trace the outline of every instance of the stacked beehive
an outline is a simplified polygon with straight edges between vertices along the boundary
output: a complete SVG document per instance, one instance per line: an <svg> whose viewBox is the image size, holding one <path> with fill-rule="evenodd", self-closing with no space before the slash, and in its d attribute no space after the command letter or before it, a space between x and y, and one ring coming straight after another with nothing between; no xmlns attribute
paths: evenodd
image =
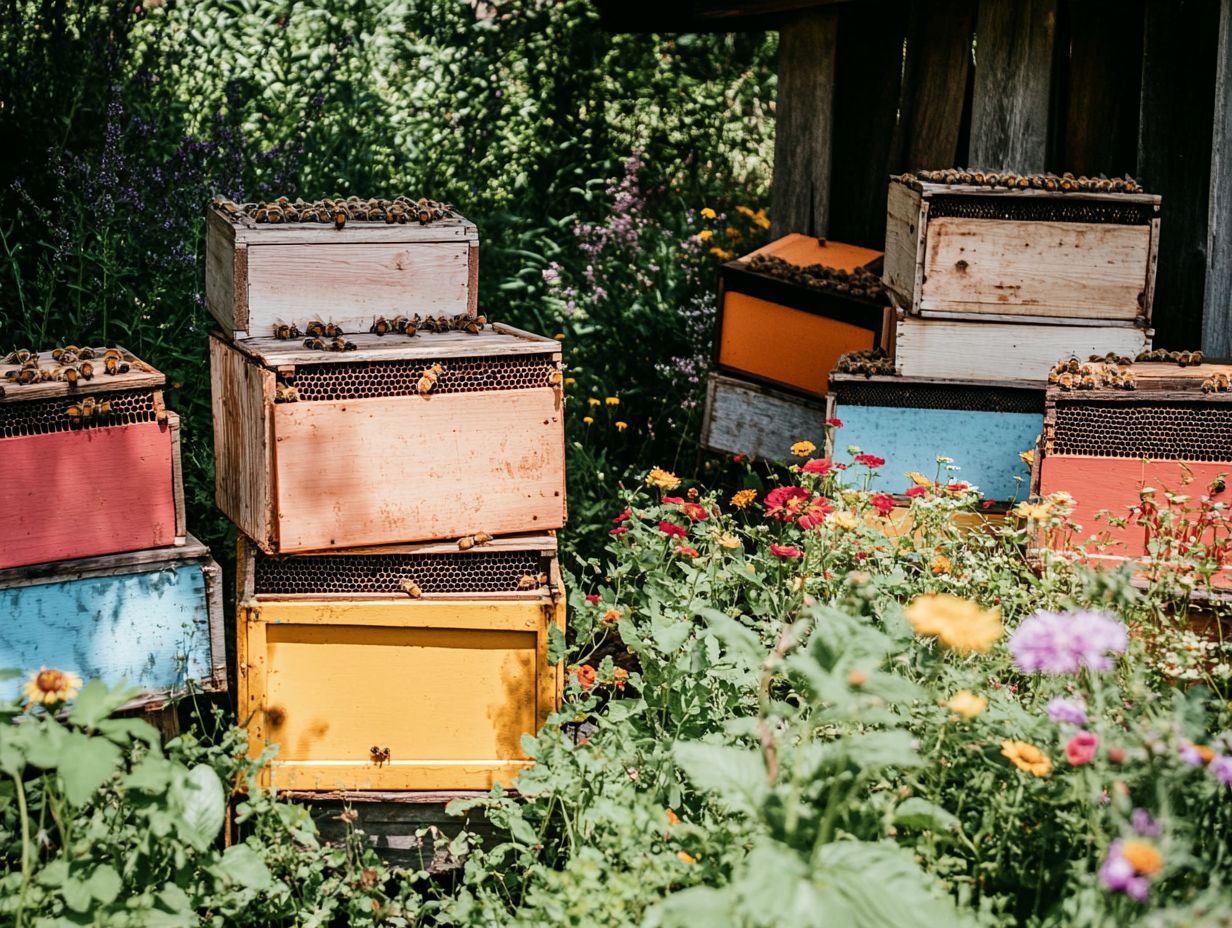
<svg viewBox="0 0 1232 928"><path fill-rule="evenodd" d="M710 374L701 443L712 450L773 459L785 457L792 443L806 439L822 446L825 437L824 408L829 389L829 373L841 353L854 351L893 352L893 317L879 278L882 252L793 233L721 267L714 359L715 371Z"/></svg>
<svg viewBox="0 0 1232 928"><path fill-rule="evenodd" d="M6 514L0 552L0 667L36 670L44 666L115 684L122 681L142 691L129 707L154 707L192 686L212 692L226 688L220 580L208 551L185 530L178 417L163 406L164 375L123 349L68 346L45 352L15 351L0 361L0 507ZM17 681L0 684L4 696L16 695Z"/></svg>
<svg viewBox="0 0 1232 928"><path fill-rule="evenodd" d="M1159 224L1160 197L1140 192L1132 182L1045 177L1013 177L961 172L925 172L890 179L884 283L896 307L893 363L848 356L831 378L835 414L843 420L842 441L887 458L881 489L901 490L904 470L934 475L939 454L959 461L955 482L975 485L991 501L1026 497L1028 468L1018 455L1032 447L1043 423L1045 379L1058 356L1136 356L1150 346L1150 320Z"/></svg>
<svg viewBox="0 0 1232 928"><path fill-rule="evenodd" d="M264 774L268 785L299 792L483 789L509 781L527 762L519 739L537 728L556 704L561 673L548 662L549 633L563 630L563 604L554 531L564 523L564 446L559 342L486 321L475 314L478 238L474 226L439 203L420 211L411 200L373 203L351 199L315 206L214 204L208 218L207 304L222 329L210 341L218 505L240 529L237 633L239 714L249 727L253 755L272 743L279 752Z"/></svg>
<svg viewBox="0 0 1232 928"><path fill-rule="evenodd" d="M1232 462L1232 364L1204 362L1198 352L1154 352L1132 365L1060 363L1048 391L1044 430L1034 478L1036 491L1041 497L1061 491L1075 498L1069 518L1082 526L1081 538L1096 538L1101 544L1089 546L1083 555L1094 564L1131 564L1135 572L1184 570L1184 564L1208 563L1212 587L1232 591L1232 522L1226 517ZM1059 547L1072 539L1058 535L1048 540Z"/></svg>

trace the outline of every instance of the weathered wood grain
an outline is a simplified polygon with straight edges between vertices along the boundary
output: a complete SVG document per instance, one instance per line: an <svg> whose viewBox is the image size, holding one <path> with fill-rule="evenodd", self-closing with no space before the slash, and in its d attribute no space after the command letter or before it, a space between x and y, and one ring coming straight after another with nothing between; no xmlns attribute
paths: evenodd
<svg viewBox="0 0 1232 928"><path fill-rule="evenodd" d="M205 294L207 309L224 331L229 333L247 330L247 282L237 279L237 269L242 276L246 267L246 245L235 243L235 227L214 209L208 209L206 216Z"/></svg>
<svg viewBox="0 0 1232 928"><path fill-rule="evenodd" d="M830 205L835 64L839 14L828 8L796 13L780 30L774 173L771 206L772 236L779 237L792 231L816 236L827 234Z"/></svg>
<svg viewBox="0 0 1232 928"><path fill-rule="evenodd" d="M784 460L789 458L791 445L802 440L812 441L817 447L824 447L826 439L824 421L826 415L823 401L805 399L755 384L712 373L708 384L706 409L703 420L701 445L718 453L739 454L766 460Z"/></svg>
<svg viewBox="0 0 1232 928"><path fill-rule="evenodd" d="M96 359L91 362L98 373L90 380L80 380L74 384L58 381L49 381L23 385L12 383L4 379L7 372L19 370L20 365L0 363L0 404L9 404L66 397L76 397L107 392L156 389L165 386L165 376L147 363L134 357L130 362L130 371L121 374L109 375L102 373L102 360ZM49 351L40 352L39 370L56 371L62 366L52 358ZM161 404L161 391L156 398ZM104 348L98 348L100 358Z"/></svg>
<svg viewBox="0 0 1232 928"><path fill-rule="evenodd" d="M1218 39L1214 126L1212 142L1207 254L1202 341L1202 349L1211 356L1232 357L1232 0L1222 0Z"/></svg>
<svg viewBox="0 0 1232 928"><path fill-rule="evenodd" d="M1150 331L1128 326L1081 326L954 321L903 316L899 319L896 346L896 365L901 375L911 377L1016 381L1043 384L1049 371L1058 359L1072 355L1082 358L1111 351L1130 356L1150 347Z"/></svg>
<svg viewBox="0 0 1232 928"><path fill-rule="evenodd" d="M1044 171L1048 135L1049 99L1058 0L980 0L976 28L976 64L968 164L987 170L1028 173Z"/></svg>
<svg viewBox="0 0 1232 928"><path fill-rule="evenodd" d="M560 343L553 339L524 333L506 326L492 325L475 336L464 332L424 333L411 337L392 334L381 337L366 332L347 336L347 340L356 345L356 350L344 352L310 350L304 347L301 340L281 340L270 337L253 337L235 343L235 349L269 368L292 367L304 364L351 364L364 361L399 360L437 360L455 357L491 355L497 356L554 354L559 357Z"/></svg>
<svg viewBox="0 0 1232 928"><path fill-rule="evenodd" d="M563 414L560 395L547 388L285 404L273 408L278 549L283 553L325 548L447 538L482 531L494 534L558 528L563 524L564 476Z"/></svg>
<svg viewBox="0 0 1232 928"><path fill-rule="evenodd" d="M922 201L921 194L900 182L892 180L888 187L886 245L883 281L901 306L911 307L921 284L924 253L923 247L927 222L927 204Z"/></svg>

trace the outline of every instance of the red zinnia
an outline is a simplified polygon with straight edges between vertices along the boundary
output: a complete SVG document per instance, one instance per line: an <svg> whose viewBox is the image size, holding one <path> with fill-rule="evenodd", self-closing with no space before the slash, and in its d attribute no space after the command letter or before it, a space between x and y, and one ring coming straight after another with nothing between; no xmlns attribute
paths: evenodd
<svg viewBox="0 0 1232 928"><path fill-rule="evenodd" d="M684 501L683 497L667 496L662 497L662 503L665 504L678 505L683 503Z"/></svg>
<svg viewBox="0 0 1232 928"><path fill-rule="evenodd" d="M688 532L685 528L667 521L660 521L658 526L661 532L669 536L683 538L687 537Z"/></svg>
<svg viewBox="0 0 1232 928"><path fill-rule="evenodd" d="M886 516L890 514L895 507L895 501L890 495L883 493L874 493L870 499L871 504L881 516Z"/></svg>
<svg viewBox="0 0 1232 928"><path fill-rule="evenodd" d="M680 545L674 549L676 553L690 557L699 557L699 551L693 547Z"/></svg>
<svg viewBox="0 0 1232 928"><path fill-rule="evenodd" d="M590 594L585 597L587 602L593 605L598 604L602 598L597 594Z"/></svg>
<svg viewBox="0 0 1232 928"><path fill-rule="evenodd" d="M627 508L620 515L612 520L613 523L617 524L629 519L632 515L631 508Z"/></svg>
<svg viewBox="0 0 1232 928"><path fill-rule="evenodd" d="M869 454L861 454L854 457L854 463L863 464L867 466L871 469L879 468L885 465L885 459Z"/></svg>
<svg viewBox="0 0 1232 928"><path fill-rule="evenodd" d="M798 523L801 528L807 530L820 527L824 522L825 516L833 510L825 497L817 496L808 503L801 513Z"/></svg>
<svg viewBox="0 0 1232 928"><path fill-rule="evenodd" d="M993 500L986 500L981 504L982 508L986 510L990 508L995 504Z"/></svg>
<svg viewBox="0 0 1232 928"><path fill-rule="evenodd" d="M1068 762L1073 766L1088 764L1095 759L1099 740L1096 734L1085 731L1079 731L1067 744L1065 749Z"/></svg>
<svg viewBox="0 0 1232 928"><path fill-rule="evenodd" d="M682 505L682 512L692 521L703 521L707 519L709 514L705 507L699 504L691 502L687 502Z"/></svg>
<svg viewBox="0 0 1232 928"><path fill-rule="evenodd" d="M961 482L954 482L947 485L946 489L951 492L961 492L966 490L969 486L968 484Z"/></svg>
<svg viewBox="0 0 1232 928"><path fill-rule="evenodd" d="M914 498L924 496L927 494L929 488L920 486L914 486L906 490L904 495L910 498Z"/></svg>
<svg viewBox="0 0 1232 928"><path fill-rule="evenodd" d="M800 487L777 487L768 493L764 502L769 517L775 518L792 523L811 496L810 492Z"/></svg>
<svg viewBox="0 0 1232 928"><path fill-rule="evenodd" d="M733 462L738 463L742 463L745 459L745 455L742 453L737 453L732 458Z"/></svg>
<svg viewBox="0 0 1232 928"><path fill-rule="evenodd" d="M816 459L811 459L800 468L800 472L814 475L823 476L827 475L830 471L832 467L832 463L830 459L826 458L820 458Z"/></svg>
<svg viewBox="0 0 1232 928"><path fill-rule="evenodd" d="M622 535L628 532L630 530L626 527L622 527L624 526L610 530L610 534L615 535Z"/></svg>
<svg viewBox="0 0 1232 928"><path fill-rule="evenodd" d="M837 418L830 418L825 420L825 425L834 428L840 428L844 426L841 420Z"/></svg>
<svg viewBox="0 0 1232 928"><path fill-rule="evenodd" d="M791 546L784 546L775 544L771 544L770 549L773 554L782 558L799 558L803 556L803 552L798 548Z"/></svg>

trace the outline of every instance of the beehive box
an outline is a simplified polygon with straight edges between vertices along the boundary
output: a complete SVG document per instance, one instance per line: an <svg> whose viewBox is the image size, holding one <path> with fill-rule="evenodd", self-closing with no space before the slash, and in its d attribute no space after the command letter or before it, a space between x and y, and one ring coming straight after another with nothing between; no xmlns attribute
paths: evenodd
<svg viewBox="0 0 1232 928"><path fill-rule="evenodd" d="M836 447L858 446L862 451L886 460L870 488L891 493L902 493L912 485L905 473L918 472L931 479L938 479L938 456L951 457L958 472L940 471L940 480L977 486L984 498L995 500L1025 499L1030 493L1030 469L1019 455L1034 448L1043 425L1045 390L1007 382L945 382L890 375L865 375L834 372L831 376L831 415L843 422L832 438Z"/></svg>
<svg viewBox="0 0 1232 928"><path fill-rule="evenodd" d="M206 303L210 312L230 338L270 336L276 323L296 324L302 331L313 317L335 322L347 333L367 332L376 316L474 314L476 309L479 247L476 226L457 214L423 225L350 220L340 231L330 223L259 224L242 214L231 215L212 205L207 210L206 265Z"/></svg>
<svg viewBox="0 0 1232 928"><path fill-rule="evenodd" d="M783 460L791 457L790 447L796 442L807 439L822 448L825 441L825 406L822 400L805 397L712 372L709 376L700 445L710 450L724 454L744 454L756 459Z"/></svg>
<svg viewBox="0 0 1232 928"><path fill-rule="evenodd" d="M1103 510L1118 518L1128 518L1130 507L1139 506L1143 487L1155 488L1161 507L1165 490L1187 495L1192 501L1209 494L1213 500L1232 502L1232 490L1218 488L1232 481L1232 392L1203 392L1202 383L1232 375L1232 364L1205 363L1183 368L1172 362L1133 363L1128 369L1136 377L1136 390L1101 385L1094 389L1067 390L1058 385L1048 389L1042 446L1035 473L1036 493L1043 495L1065 490L1077 501L1071 519L1083 526L1082 537L1106 534L1111 547L1093 556L1095 562L1117 563L1148 560L1146 530L1131 518L1123 528L1095 516ZM1232 586L1231 565L1215 578L1218 586ZM1209 544L1216 530L1211 529L1201 537ZM1226 539L1230 529L1226 523L1218 532Z"/></svg>
<svg viewBox="0 0 1232 928"><path fill-rule="evenodd" d="M984 186L923 183L908 174L889 180L884 281L901 307L924 318L998 320L1017 319L1063 321L1070 323L1150 327L1158 249L1160 196L1142 193L1052 192L1037 189L1013 190Z"/></svg>
<svg viewBox="0 0 1232 928"><path fill-rule="evenodd" d="M818 397L826 396L828 374L841 353L878 348L892 350L893 318L884 296L856 296L829 288L817 288L755 270L749 263L759 256L777 258L799 267L814 265L850 272L859 269L879 272L882 252L835 242L822 242L811 236L791 234L721 267L715 362L718 370L741 379Z"/></svg>
<svg viewBox="0 0 1232 928"><path fill-rule="evenodd" d="M220 573L204 545L190 535L183 546L0 570L0 667L34 671L43 666L75 672L85 680L100 679L113 686L123 681L143 691L129 708L160 703L189 689L220 691L227 689ZM9 698L17 693L21 681L0 681L0 693Z"/></svg>
<svg viewBox="0 0 1232 928"><path fill-rule="evenodd" d="M1059 357L1074 355L1080 357L1111 352L1132 357L1151 348L1152 331L1129 326L1071 325L1038 321L976 321L954 318L924 318L899 310L895 347L895 368L904 376L923 379L989 381L1013 381L1043 388L1048 372Z"/></svg>
<svg viewBox="0 0 1232 928"><path fill-rule="evenodd" d="M100 372L74 385L57 381L19 385L3 378L6 372L20 370L16 364L0 364L0 511L5 512L4 529L0 534L0 569L181 544L186 538L179 440L179 420L163 403L164 376L137 358L127 362L129 371L111 376L101 373L102 360L90 361ZM43 354L39 369L49 371L61 366ZM81 414L93 404L90 416Z"/></svg>
<svg viewBox="0 0 1232 928"><path fill-rule="evenodd" d="M233 344L214 336L211 342L217 504L223 512L268 553L280 553L458 537L479 532L495 534L555 529L565 521L564 446L559 342L498 325L473 336L460 332L414 336L354 336L356 351L324 352L306 349L299 341L254 338ZM417 382L433 363L444 368L431 392L420 395ZM280 401L287 384L294 384L298 401Z"/></svg>
<svg viewBox="0 0 1232 928"><path fill-rule="evenodd" d="M498 782L506 784L529 763L520 745L521 735L535 732L557 706L564 668L548 663L549 628L564 630L564 604L552 535L499 537L489 544L462 553L454 542L343 550L311 555L269 556L241 540L239 556L238 667L239 713L248 726L253 757L271 743L279 746L278 754L263 774L265 785L291 790L399 790L486 789ZM546 573L548 585L519 590L523 577L537 578ZM403 593L403 580L413 580L423 593L420 599Z"/></svg>

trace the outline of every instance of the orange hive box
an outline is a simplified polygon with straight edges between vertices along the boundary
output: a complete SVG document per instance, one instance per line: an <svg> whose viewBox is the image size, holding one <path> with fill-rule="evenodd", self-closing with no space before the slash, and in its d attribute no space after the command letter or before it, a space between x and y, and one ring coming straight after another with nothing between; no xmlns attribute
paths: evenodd
<svg viewBox="0 0 1232 928"><path fill-rule="evenodd" d="M219 508L265 551L273 553L451 538L478 532L497 534L561 528L565 519L564 446L559 342L496 324L477 334L355 335L356 351L311 351L298 340L250 339L232 344L215 335L210 343L216 463L216 497ZM427 393L419 392L422 378L440 365Z"/></svg>
<svg viewBox="0 0 1232 928"><path fill-rule="evenodd" d="M749 269L750 259L760 255L777 257L797 266L819 265L848 272L858 269L879 270L882 252L835 242L822 243L809 235L791 234L721 267L715 362L720 371L814 397L827 395L829 374L840 354L880 347L890 351L894 323L887 304L870 299L813 287Z"/></svg>
<svg viewBox="0 0 1232 928"><path fill-rule="evenodd" d="M1223 488L1232 478L1232 393L1201 388L1232 376L1232 364L1204 363L1183 368L1174 363L1144 362L1127 367L1136 382L1133 391L1102 384L1093 389L1068 390L1056 385L1048 388L1042 449L1035 470L1035 489L1040 496L1064 490L1077 500L1072 519L1082 526L1081 537L1107 534L1111 546L1089 557L1094 563L1150 562L1150 532L1129 510L1141 505L1143 488L1152 488L1159 507L1166 507L1165 491L1186 495L1192 507L1207 493L1215 501L1232 502L1232 491ZM1223 522L1193 533L1192 541L1208 545L1228 542L1232 527L1224 512L1215 516ZM1232 586L1232 556L1213 581L1220 586ZM1123 528L1095 516L1102 511L1129 521Z"/></svg>
<svg viewBox="0 0 1232 928"><path fill-rule="evenodd" d="M548 663L550 629L564 633L565 610L553 534L498 537L488 544L460 552L456 542L337 550L297 556L268 556L241 537L239 548L237 648L239 714L247 722L251 757L276 743L279 754L262 772L263 784L285 790L431 790L486 789L499 782L505 785L530 762L521 749L521 735L535 732L558 706L564 667ZM405 591L413 582L418 598Z"/></svg>
<svg viewBox="0 0 1232 928"><path fill-rule="evenodd" d="M6 377L21 366L0 363L0 509L5 513L5 530L0 535L0 569L184 544L186 537L179 445L179 418L163 406L164 375L120 349L129 370L110 376L104 373L101 347L89 362L97 371L92 378L74 383L52 380L21 385ZM50 372L66 368L43 352L38 362L39 371Z"/></svg>

